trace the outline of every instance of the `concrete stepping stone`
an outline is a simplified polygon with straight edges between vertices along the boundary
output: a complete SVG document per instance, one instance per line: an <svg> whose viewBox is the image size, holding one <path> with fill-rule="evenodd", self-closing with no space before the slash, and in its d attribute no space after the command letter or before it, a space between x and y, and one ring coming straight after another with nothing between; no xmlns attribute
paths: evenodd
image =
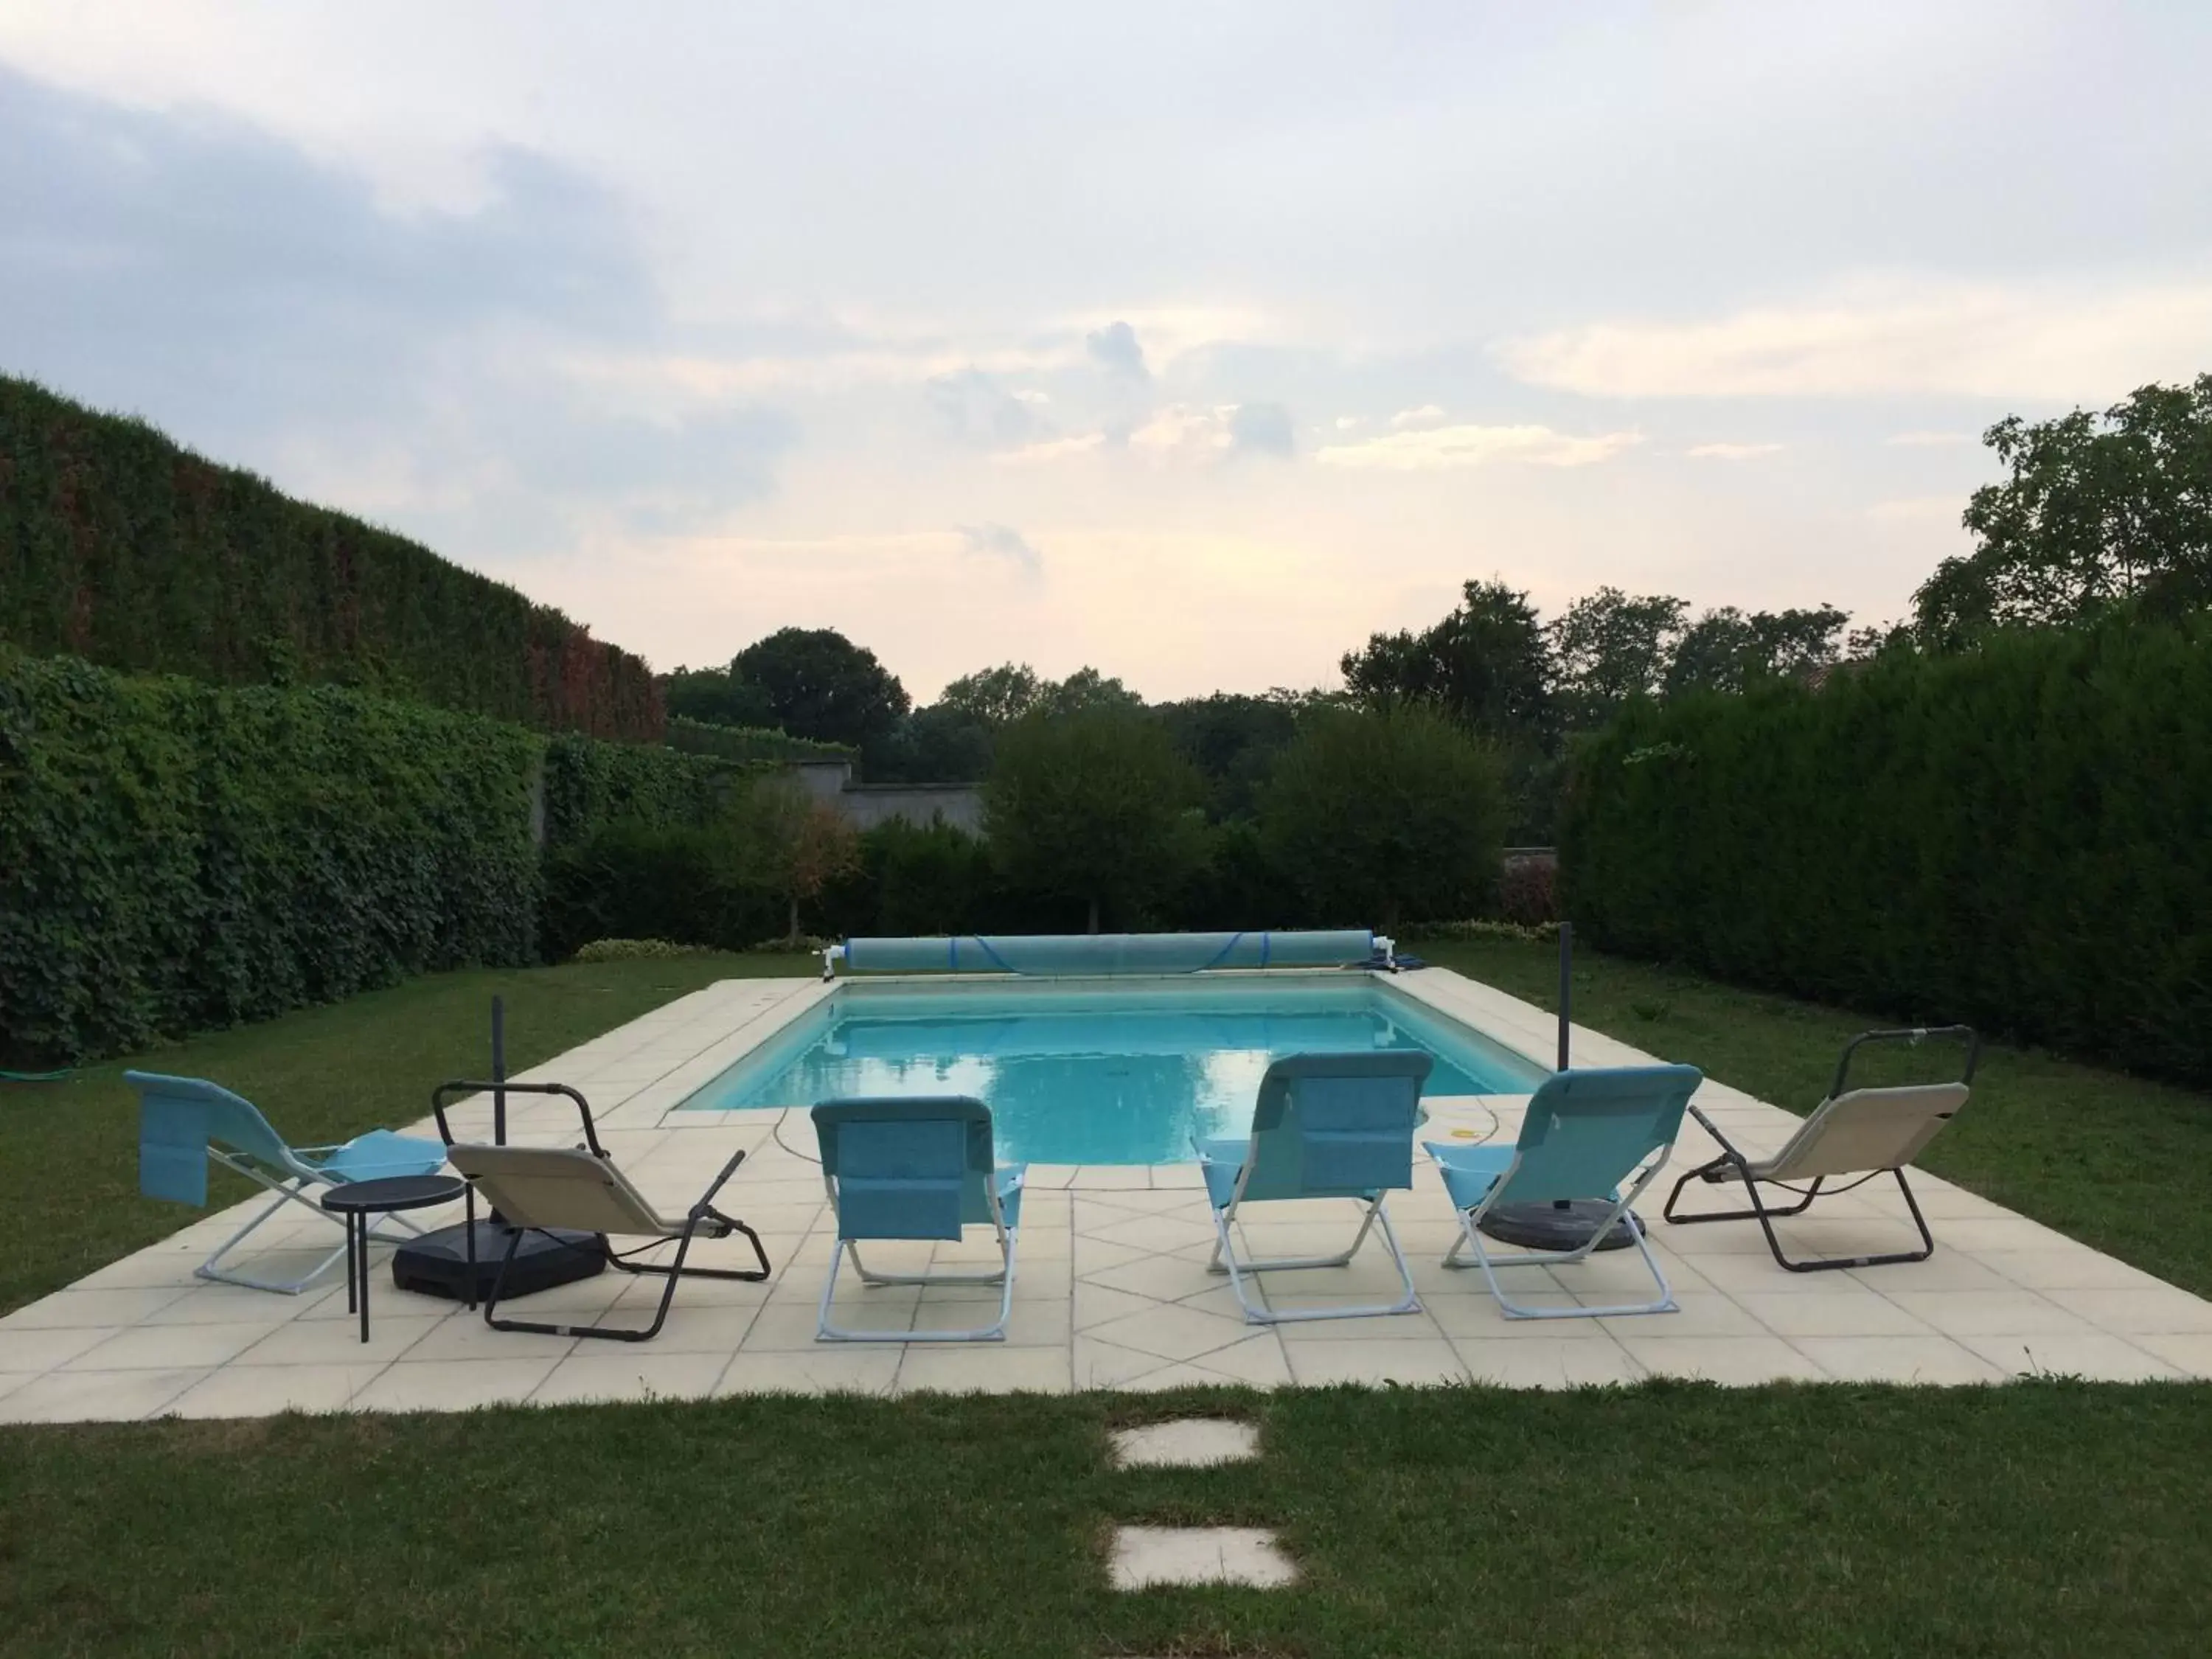
<svg viewBox="0 0 2212 1659"><path fill-rule="evenodd" d="M1204 1467L1254 1459L1258 1455L1258 1431L1255 1425L1231 1419L1183 1419L1117 1431L1111 1437L1112 1460L1116 1467Z"/></svg>
<svg viewBox="0 0 2212 1659"><path fill-rule="evenodd" d="M1159 1585L1228 1584L1277 1589L1297 1581L1295 1565L1282 1553L1271 1529L1250 1528L1166 1528L1134 1526L1116 1528L1110 1565L1111 1582L1115 1589L1127 1591Z"/></svg>

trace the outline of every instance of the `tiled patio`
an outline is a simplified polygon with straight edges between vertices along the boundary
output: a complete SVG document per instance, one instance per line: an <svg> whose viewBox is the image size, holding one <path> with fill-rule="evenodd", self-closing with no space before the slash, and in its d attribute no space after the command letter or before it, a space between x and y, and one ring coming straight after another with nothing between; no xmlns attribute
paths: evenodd
<svg viewBox="0 0 2212 1659"><path fill-rule="evenodd" d="M1785 1378L1984 1383L2034 1370L2116 1381L2212 1376L2212 1304L1929 1176L1914 1179L1940 1248L1926 1264L1800 1276L1777 1268L1752 1224L1673 1229L1644 1206L1682 1310L1668 1316L1509 1322L1474 1274L1440 1267L1455 1225L1432 1169L1390 1205L1425 1306L1419 1314L1272 1328L1244 1324L1224 1280L1205 1271L1212 1237L1194 1170L1188 1166L1034 1168L1024 1214L1013 1320L1006 1345L828 1346L813 1341L815 1310L832 1235L805 1113L670 1113L671 1107L827 988L807 981L729 981L687 997L528 1074L573 1084L592 1099L609 1150L666 1209L687 1205L733 1147L750 1153L723 1203L760 1230L777 1272L769 1284L686 1283L661 1336L643 1346L493 1332L463 1308L395 1290L377 1252L372 1343L359 1344L339 1273L296 1299L196 1280L191 1269L247 1212L205 1216L167 1240L0 1321L0 1422L255 1416L288 1408L399 1410L792 1390L1160 1389L1186 1383L1487 1382L1547 1389L1673 1374L1741 1385ZM1541 1011L1447 971L1428 969L1393 983L1534 1056L1548 1055L1554 1026ZM1819 1206L1819 1219L1784 1224L1790 1241L1813 1252L1898 1249L1910 1238L1895 1197L1872 1187ZM921 1330L972 1321L981 1292L854 1287L840 1302L845 1318ZM1352 1213L1343 1206L1268 1206L1248 1231L1255 1251L1302 1254L1339 1247ZM527 1316L647 1317L659 1286L613 1273L529 1299ZM1632 1255L1614 1254L1570 1270L1517 1269L1514 1282L1559 1303L1616 1297L1642 1271ZM1388 1260L1373 1243L1351 1269L1290 1275L1273 1292L1291 1304L1372 1300L1391 1283ZM1698 1102L1749 1151L1778 1146L1795 1121L1781 1109L1709 1082ZM1431 1132L1515 1133L1519 1097L1437 1102ZM517 1103L513 1138L573 1145L574 1118ZM336 1231L300 1211L262 1231L302 1252L336 1242ZM1633 1064L1647 1055L1578 1028L1577 1064ZM1693 1125L1677 1150L1677 1167L1710 1155ZM986 1260L974 1245L934 1247L939 1261Z"/></svg>

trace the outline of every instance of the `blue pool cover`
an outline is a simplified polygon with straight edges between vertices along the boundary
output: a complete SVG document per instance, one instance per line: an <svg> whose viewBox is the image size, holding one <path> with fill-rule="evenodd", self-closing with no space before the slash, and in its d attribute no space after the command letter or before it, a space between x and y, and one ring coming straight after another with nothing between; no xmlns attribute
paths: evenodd
<svg viewBox="0 0 2212 1659"><path fill-rule="evenodd" d="M1376 948L1371 931L1351 930L1171 933L967 936L849 939L843 947L845 966L853 972L943 972L1003 973L1029 975L1195 973L1212 969L1329 967L1365 963Z"/></svg>

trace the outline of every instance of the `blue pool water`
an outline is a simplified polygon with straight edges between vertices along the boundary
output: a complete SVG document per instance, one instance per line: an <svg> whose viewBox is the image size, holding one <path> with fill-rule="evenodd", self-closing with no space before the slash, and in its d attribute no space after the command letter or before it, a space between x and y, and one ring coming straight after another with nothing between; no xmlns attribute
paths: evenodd
<svg viewBox="0 0 2212 1659"><path fill-rule="evenodd" d="M1235 1134L1248 1129L1262 1074L1273 1058L1300 1052L1419 1048L1437 1061L1425 1094L1528 1093L1545 1072L1477 1034L1364 981L1258 985L1180 982L1072 992L1016 985L958 992L851 984L685 1103L695 1109L781 1108L850 1096L969 1094L992 1107L1000 1158L1056 1164L1151 1164L1188 1160L1192 1134Z"/></svg>

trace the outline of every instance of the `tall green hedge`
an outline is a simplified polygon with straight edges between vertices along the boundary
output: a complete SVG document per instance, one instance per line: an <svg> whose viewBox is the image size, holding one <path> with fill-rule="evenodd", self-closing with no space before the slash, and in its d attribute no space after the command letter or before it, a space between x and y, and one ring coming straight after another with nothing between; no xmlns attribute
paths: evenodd
<svg viewBox="0 0 2212 1659"><path fill-rule="evenodd" d="M600 742L568 734L550 739L545 750L543 829L545 845L553 850L580 844L617 825L631 824L689 828L708 824L723 813L751 776L775 768L678 751L667 747Z"/></svg>
<svg viewBox="0 0 2212 1659"><path fill-rule="evenodd" d="M179 673L228 685L285 681L347 683L536 727L658 743L665 725L662 694L645 663L509 587L459 568L419 544L332 512L292 501L252 474L207 463L142 422L98 414L22 380L0 377L0 639L35 654L67 653L127 672Z"/></svg>
<svg viewBox="0 0 2212 1659"><path fill-rule="evenodd" d="M1636 955L1681 960L1722 976L1918 1021L1960 1020L2157 1075L2212 1083L2212 626L2002 635L1967 656L1887 661L1807 690L1784 686L1634 708L1576 756L1560 849L1568 914L1591 943Z"/></svg>
<svg viewBox="0 0 2212 1659"><path fill-rule="evenodd" d="M335 688L220 688L179 677L126 678L69 658L35 659L0 646L0 1064L46 1063L130 1051L157 1036L256 1019L426 970L473 963L520 963L534 957L539 875L530 799L543 739L520 727Z"/></svg>

